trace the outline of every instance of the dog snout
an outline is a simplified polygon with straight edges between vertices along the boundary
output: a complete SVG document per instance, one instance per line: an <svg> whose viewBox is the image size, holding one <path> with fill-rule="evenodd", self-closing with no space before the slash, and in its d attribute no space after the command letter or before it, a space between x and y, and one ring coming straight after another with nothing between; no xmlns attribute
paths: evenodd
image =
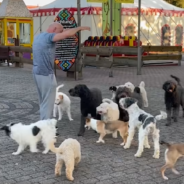
<svg viewBox="0 0 184 184"><path fill-rule="evenodd" d="M73 88L68 91L71 96L75 96L75 90Z"/></svg>

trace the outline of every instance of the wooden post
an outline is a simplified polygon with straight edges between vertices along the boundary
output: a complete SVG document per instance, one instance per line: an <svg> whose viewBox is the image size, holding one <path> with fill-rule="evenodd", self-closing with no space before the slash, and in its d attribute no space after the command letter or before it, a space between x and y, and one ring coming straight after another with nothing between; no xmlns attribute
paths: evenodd
<svg viewBox="0 0 184 184"><path fill-rule="evenodd" d="M14 45L16 46L20 46L19 41L19 36L17 34L17 38L14 38L15 42ZM15 67L20 67L20 62L15 62ZM15 52L15 56L18 57L19 57L19 52Z"/></svg>

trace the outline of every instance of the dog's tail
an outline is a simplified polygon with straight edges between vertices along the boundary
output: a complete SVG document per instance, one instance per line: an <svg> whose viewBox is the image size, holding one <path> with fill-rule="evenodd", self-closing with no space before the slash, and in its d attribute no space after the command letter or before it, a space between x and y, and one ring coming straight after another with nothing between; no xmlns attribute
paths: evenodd
<svg viewBox="0 0 184 184"><path fill-rule="evenodd" d="M59 85L56 89L56 94L58 92L60 88L64 87L64 84Z"/></svg>
<svg viewBox="0 0 184 184"><path fill-rule="evenodd" d="M167 117L167 113L163 111L160 111L160 115L155 116L155 119L158 121L162 119L166 119Z"/></svg>
<svg viewBox="0 0 184 184"><path fill-rule="evenodd" d="M166 144L165 145L168 147L172 146L168 143L164 141L160 141L160 144L162 145Z"/></svg>
<svg viewBox="0 0 184 184"><path fill-rule="evenodd" d="M112 103L113 101L110 99L105 98L105 99L102 100L102 102Z"/></svg>
<svg viewBox="0 0 184 184"><path fill-rule="evenodd" d="M50 150L54 153L58 153L62 154L62 152L63 152L61 148L56 148L54 144L56 141L56 139L53 139L55 140L51 141L49 146Z"/></svg>
<svg viewBox="0 0 184 184"><path fill-rule="evenodd" d="M175 79L178 83L180 85L181 85L180 81L181 82L180 80L181 79L173 75L170 75L171 77Z"/></svg>
<svg viewBox="0 0 184 184"><path fill-rule="evenodd" d="M139 87L141 87L145 88L145 82L143 81L141 81L139 85Z"/></svg>

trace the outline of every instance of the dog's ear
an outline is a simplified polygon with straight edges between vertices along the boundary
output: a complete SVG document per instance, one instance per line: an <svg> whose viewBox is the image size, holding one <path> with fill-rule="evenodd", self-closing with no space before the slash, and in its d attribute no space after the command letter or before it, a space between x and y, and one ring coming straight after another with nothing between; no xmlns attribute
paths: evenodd
<svg viewBox="0 0 184 184"><path fill-rule="evenodd" d="M63 98L63 95L59 95L59 99L62 100L63 100L64 96Z"/></svg>
<svg viewBox="0 0 184 184"><path fill-rule="evenodd" d="M134 90L134 92L140 94L140 92L141 92L139 87L135 87Z"/></svg>
<svg viewBox="0 0 184 184"><path fill-rule="evenodd" d="M7 136L9 136L11 132L10 127L5 125L6 126L0 127L2 128L0 130L4 130Z"/></svg>
<svg viewBox="0 0 184 184"><path fill-rule="evenodd" d="M167 86L171 83L167 81L167 82L164 83L162 87L163 90L167 91Z"/></svg>
<svg viewBox="0 0 184 184"><path fill-rule="evenodd" d="M125 99L125 103L124 107L127 108L128 108L132 105L138 102L135 98L134 98L129 97Z"/></svg>
<svg viewBox="0 0 184 184"><path fill-rule="evenodd" d="M32 129L32 132L34 136L38 136L36 135L41 131L39 130L41 129L36 126L35 125Z"/></svg>

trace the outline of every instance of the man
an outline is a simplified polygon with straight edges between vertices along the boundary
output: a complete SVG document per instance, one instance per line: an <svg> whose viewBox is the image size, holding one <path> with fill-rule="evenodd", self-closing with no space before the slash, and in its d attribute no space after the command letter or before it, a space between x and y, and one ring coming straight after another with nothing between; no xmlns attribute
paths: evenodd
<svg viewBox="0 0 184 184"><path fill-rule="evenodd" d="M64 30L62 25L59 23L54 22L48 27L47 31L36 36L33 43L33 77L36 84L39 97L40 111L40 120L43 120L52 118L52 114L55 100L56 90L57 84L56 79L54 73L55 47L55 43L66 38L74 36L77 32L85 30L90 30L90 28L88 27L80 27L69 29Z"/></svg>

